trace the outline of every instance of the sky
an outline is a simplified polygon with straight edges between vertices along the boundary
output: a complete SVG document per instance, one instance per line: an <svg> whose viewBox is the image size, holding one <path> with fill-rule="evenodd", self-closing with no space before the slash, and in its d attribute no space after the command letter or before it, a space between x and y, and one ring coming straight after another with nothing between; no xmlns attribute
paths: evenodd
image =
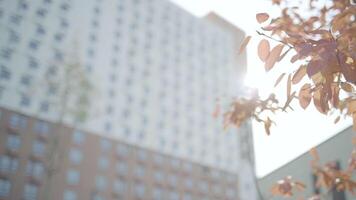
<svg viewBox="0 0 356 200"><path fill-rule="evenodd" d="M328 116L322 115L315 110L312 105L305 111L294 106L295 112L284 113L273 116L276 125L272 126L271 135L267 136L262 125L255 122L253 124L253 131L256 166L256 172L258 177L263 177L297 157L301 154L308 151L313 147L319 144L351 125L351 119L342 119L336 126L333 122L336 116ZM273 16L278 14L278 9L271 6L270 0L250 0L246 1L236 0L170 0L189 12L199 17L203 16L209 12L213 11L243 30L249 35L253 37L247 49L248 57L248 72L245 78L245 84L250 87L257 88L262 96L274 91L273 88L274 82L277 78L280 71L287 65L292 65L287 62L278 63L268 74L264 72L263 63L259 61L256 50L259 39L254 32L259 29L255 17L256 13L263 12L267 12ZM284 91L282 86L280 90Z"/></svg>

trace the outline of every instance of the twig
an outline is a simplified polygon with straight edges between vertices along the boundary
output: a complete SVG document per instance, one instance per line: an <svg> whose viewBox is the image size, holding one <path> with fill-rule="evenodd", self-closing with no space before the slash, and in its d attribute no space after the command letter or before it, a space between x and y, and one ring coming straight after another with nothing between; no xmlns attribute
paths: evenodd
<svg viewBox="0 0 356 200"><path fill-rule="evenodd" d="M256 33L262 36L264 36L275 41L283 44L289 47L290 48L294 48L294 47L287 43L281 40L276 39L268 35L266 35L266 34L259 31L255 31L258 32Z"/></svg>

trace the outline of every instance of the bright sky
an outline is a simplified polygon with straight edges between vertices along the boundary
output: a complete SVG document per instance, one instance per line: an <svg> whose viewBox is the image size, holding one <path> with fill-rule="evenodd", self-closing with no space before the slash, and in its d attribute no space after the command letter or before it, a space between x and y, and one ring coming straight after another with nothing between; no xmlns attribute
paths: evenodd
<svg viewBox="0 0 356 200"><path fill-rule="evenodd" d="M319 144L350 125L351 125L351 119L341 120L336 126L333 122L335 117L326 117L316 112L312 105L305 111L300 110L286 114L280 114L272 119L278 124L272 127L272 136L266 136L263 126L257 123L253 125L257 176L261 177L280 167L308 150L314 146ZM249 35L255 36L255 32L259 27L255 19L255 13L262 12L277 13L275 8L272 7L269 0L250 0L246 1L236 0L171 0L196 16L203 16L210 11L213 11L242 29ZM247 86L258 88L261 95L266 94L272 91L274 80L277 80L278 67L283 68L290 64L286 62L275 66L277 69L273 69L269 74L264 73L263 64L259 60L256 54L258 40L256 36L249 44L248 51L248 73L245 82ZM298 106L293 107L298 109Z"/></svg>

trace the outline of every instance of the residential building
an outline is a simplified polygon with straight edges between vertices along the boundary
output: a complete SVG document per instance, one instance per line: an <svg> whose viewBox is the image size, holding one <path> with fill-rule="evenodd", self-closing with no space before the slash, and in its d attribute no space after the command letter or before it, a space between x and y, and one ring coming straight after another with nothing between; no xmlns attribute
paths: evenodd
<svg viewBox="0 0 356 200"><path fill-rule="evenodd" d="M170 156L237 174L244 174L239 185L244 188L240 193L247 198L254 199L253 183L250 179L253 174L250 169L253 164L251 157L251 128L249 124L237 130L224 131L222 122L212 117L217 98L227 98L239 94L243 75L246 69L246 55L237 55L237 47L245 37L243 32L215 14L210 14L201 20L167 0L0 0L0 41L0 107L53 123L61 121L68 126L111 139ZM58 100L61 96L59 88L48 87L44 78L47 73L55 76L72 57L85 69L85 74L93 85L94 95L90 97L92 103L88 112L89 118L83 123L78 123L69 115L62 118L63 107ZM78 179L78 171L70 171L71 182L75 183ZM19 138L13 137L13 141L15 150ZM27 186L28 193L34 193L34 187ZM36 151L41 154L41 144L37 144ZM68 191L68 198L73 195ZM7 187L7 182L2 183Z"/></svg>

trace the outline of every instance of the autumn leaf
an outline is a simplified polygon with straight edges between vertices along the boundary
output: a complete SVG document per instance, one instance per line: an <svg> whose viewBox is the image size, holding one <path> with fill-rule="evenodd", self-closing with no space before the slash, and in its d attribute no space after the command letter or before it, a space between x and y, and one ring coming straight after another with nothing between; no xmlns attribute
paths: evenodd
<svg viewBox="0 0 356 200"><path fill-rule="evenodd" d="M334 120L334 124L337 124L340 120L340 116L339 116Z"/></svg>
<svg viewBox="0 0 356 200"><path fill-rule="evenodd" d="M314 146L312 149L311 148L309 152L310 154L314 160L319 160L319 155L316 148Z"/></svg>
<svg viewBox="0 0 356 200"><path fill-rule="evenodd" d="M256 13L256 18L259 24L260 22L260 24L268 20L269 19L269 15L266 13L258 13L257 15Z"/></svg>
<svg viewBox="0 0 356 200"><path fill-rule="evenodd" d="M266 61L270 53L270 46L269 42L265 39L264 39L262 40L261 40L258 46L258 55L260 59L264 62Z"/></svg>
<svg viewBox="0 0 356 200"><path fill-rule="evenodd" d="M326 114L326 107L324 99L325 98L325 94L323 92L322 88L320 88L316 90L313 95L313 101L315 106L320 113L325 114Z"/></svg>
<svg viewBox="0 0 356 200"><path fill-rule="evenodd" d="M284 45L280 44L276 46L271 50L271 51L266 61L265 66L265 70L268 71L272 69L276 62L277 62L284 47Z"/></svg>
<svg viewBox="0 0 356 200"><path fill-rule="evenodd" d="M282 73L278 78L275 83L274 86L275 87L278 85L286 74L287 73Z"/></svg>
<svg viewBox="0 0 356 200"><path fill-rule="evenodd" d="M294 84L298 84L306 74L307 70L305 69L307 68L306 65L301 65L303 66L299 66L301 67L297 70L292 79L292 83Z"/></svg>
<svg viewBox="0 0 356 200"><path fill-rule="evenodd" d="M304 109L306 109L309 105L311 101L312 97L311 90L311 85L309 84L304 84L300 90L299 94L298 97L299 95L299 100L300 106Z"/></svg>
<svg viewBox="0 0 356 200"><path fill-rule="evenodd" d="M243 54L242 53L246 48L251 39L251 36L247 36L243 41L240 47L239 54Z"/></svg>
<svg viewBox="0 0 356 200"><path fill-rule="evenodd" d="M350 93L354 92L354 89L352 85L346 82L342 82L341 84L341 88L346 92Z"/></svg>
<svg viewBox="0 0 356 200"><path fill-rule="evenodd" d="M356 100L352 100L348 102L348 113L351 114L355 113L356 111Z"/></svg>
<svg viewBox="0 0 356 200"><path fill-rule="evenodd" d="M264 125L265 129L267 135L270 135L270 128L272 124L272 121L268 116L266 121L264 121Z"/></svg>
<svg viewBox="0 0 356 200"><path fill-rule="evenodd" d="M289 74L287 82L287 98L289 98L291 93L291 85L292 81L291 78L291 74Z"/></svg>

